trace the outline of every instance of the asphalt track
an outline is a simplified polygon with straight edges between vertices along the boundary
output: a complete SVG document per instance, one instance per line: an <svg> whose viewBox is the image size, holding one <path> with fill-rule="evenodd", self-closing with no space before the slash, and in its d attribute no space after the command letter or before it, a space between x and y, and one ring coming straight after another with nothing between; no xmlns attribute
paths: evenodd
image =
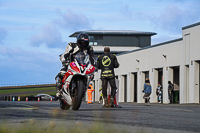
<svg viewBox="0 0 200 133"><path fill-rule="evenodd" d="M123 108L102 108L101 104L96 103L90 104L83 103L78 111L68 110L60 110L58 101L27 101L0 101L0 126L4 126L8 125L13 127L18 126L21 124L32 122L36 123L36 122L40 123L36 126L38 127L43 126L53 122L56 127L62 125L66 128L74 127L74 125L84 125L81 127L88 127L96 125L101 125L105 128L110 128L114 131L141 132L153 132L151 133L160 132L172 132L183 133L200 132L200 104L153 104L150 106L146 106L146 104L128 103L119 103Z"/></svg>

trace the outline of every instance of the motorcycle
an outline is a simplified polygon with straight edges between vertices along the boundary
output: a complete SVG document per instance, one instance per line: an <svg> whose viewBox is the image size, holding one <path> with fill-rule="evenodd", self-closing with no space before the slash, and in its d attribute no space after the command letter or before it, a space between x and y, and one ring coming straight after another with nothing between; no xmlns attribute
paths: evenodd
<svg viewBox="0 0 200 133"><path fill-rule="evenodd" d="M74 61L69 64L68 66L68 70L64 76L62 80L63 84L61 90L59 90L59 92L61 96L60 103L60 107L62 110L66 110L70 109L71 105L73 110L77 110L79 109L82 102L82 99L85 95L85 93L88 87L90 82L93 78L95 70L95 68L91 63L89 59L89 55L82 52L79 52L75 57Z"/></svg>

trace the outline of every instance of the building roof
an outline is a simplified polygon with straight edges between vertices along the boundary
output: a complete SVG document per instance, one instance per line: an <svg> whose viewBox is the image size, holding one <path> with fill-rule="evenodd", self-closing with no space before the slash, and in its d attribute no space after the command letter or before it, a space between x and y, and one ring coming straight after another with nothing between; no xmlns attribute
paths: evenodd
<svg viewBox="0 0 200 133"><path fill-rule="evenodd" d="M154 32L146 32L140 31L124 30L89 30L87 31L78 31L70 35L69 37L76 37L79 35L77 34L83 33L83 32L88 34L89 35L127 35L125 36L130 35L139 35L150 36L158 34Z"/></svg>
<svg viewBox="0 0 200 133"><path fill-rule="evenodd" d="M138 49L140 49L140 47L137 47L133 46L135 47L127 46L128 47L124 46L109 46L111 54L112 53L119 53L131 51ZM105 46L101 46L95 45L97 46L92 46L94 51L94 53L103 53L104 51L104 47L107 47Z"/></svg>
<svg viewBox="0 0 200 133"><path fill-rule="evenodd" d="M182 30L183 30L194 27L200 25L200 22L193 24L183 27L182 26Z"/></svg>
<svg viewBox="0 0 200 133"><path fill-rule="evenodd" d="M149 46L143 48L139 48L134 50L129 50L129 51L118 54L119 55L127 54L138 51L147 49L157 47L163 45L170 44L174 42L182 41L183 39L184 38L179 38L177 39L173 39L175 40L168 41L161 43Z"/></svg>

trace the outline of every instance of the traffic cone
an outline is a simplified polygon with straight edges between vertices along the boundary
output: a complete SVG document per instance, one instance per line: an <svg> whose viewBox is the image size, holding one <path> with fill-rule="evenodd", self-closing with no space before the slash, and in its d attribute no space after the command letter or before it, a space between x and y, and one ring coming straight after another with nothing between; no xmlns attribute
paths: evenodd
<svg viewBox="0 0 200 133"><path fill-rule="evenodd" d="M40 99L38 96L38 101L39 103Z"/></svg>
<svg viewBox="0 0 200 133"><path fill-rule="evenodd" d="M26 97L26 101L28 101L28 97Z"/></svg>
<svg viewBox="0 0 200 133"><path fill-rule="evenodd" d="M51 102L52 100L52 96L50 100Z"/></svg>
<svg viewBox="0 0 200 133"><path fill-rule="evenodd" d="M20 101L20 96L18 96L18 101Z"/></svg>

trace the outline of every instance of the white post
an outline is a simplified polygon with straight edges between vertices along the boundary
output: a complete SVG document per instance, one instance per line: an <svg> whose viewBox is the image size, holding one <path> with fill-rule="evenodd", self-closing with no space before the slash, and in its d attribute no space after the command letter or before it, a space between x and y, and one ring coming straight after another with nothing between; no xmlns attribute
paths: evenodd
<svg viewBox="0 0 200 133"><path fill-rule="evenodd" d="M151 78L150 82L152 86L152 90L151 99L150 98L151 101L149 102L155 102L156 104L157 100L156 90L158 86L158 70L154 69L153 68L152 77L154 78Z"/></svg>
<svg viewBox="0 0 200 133"><path fill-rule="evenodd" d="M140 103L145 103L145 100L143 98L144 93L142 92L145 81L145 74L143 72L139 71L138 74L138 82L137 95L138 97L137 102Z"/></svg>
<svg viewBox="0 0 200 133"><path fill-rule="evenodd" d="M124 102L124 91L123 88L124 90L123 84L124 86L123 81L123 76L121 75L118 76L119 82L119 102Z"/></svg>
<svg viewBox="0 0 200 133"><path fill-rule="evenodd" d="M127 102L133 102L134 98L134 75L131 73L130 72L127 76Z"/></svg>
<svg viewBox="0 0 200 133"><path fill-rule="evenodd" d="M193 63L194 65L194 70L193 68L194 73L193 78L194 76L194 81L193 85L194 89L194 103L199 103L199 64L198 63L194 61Z"/></svg>

